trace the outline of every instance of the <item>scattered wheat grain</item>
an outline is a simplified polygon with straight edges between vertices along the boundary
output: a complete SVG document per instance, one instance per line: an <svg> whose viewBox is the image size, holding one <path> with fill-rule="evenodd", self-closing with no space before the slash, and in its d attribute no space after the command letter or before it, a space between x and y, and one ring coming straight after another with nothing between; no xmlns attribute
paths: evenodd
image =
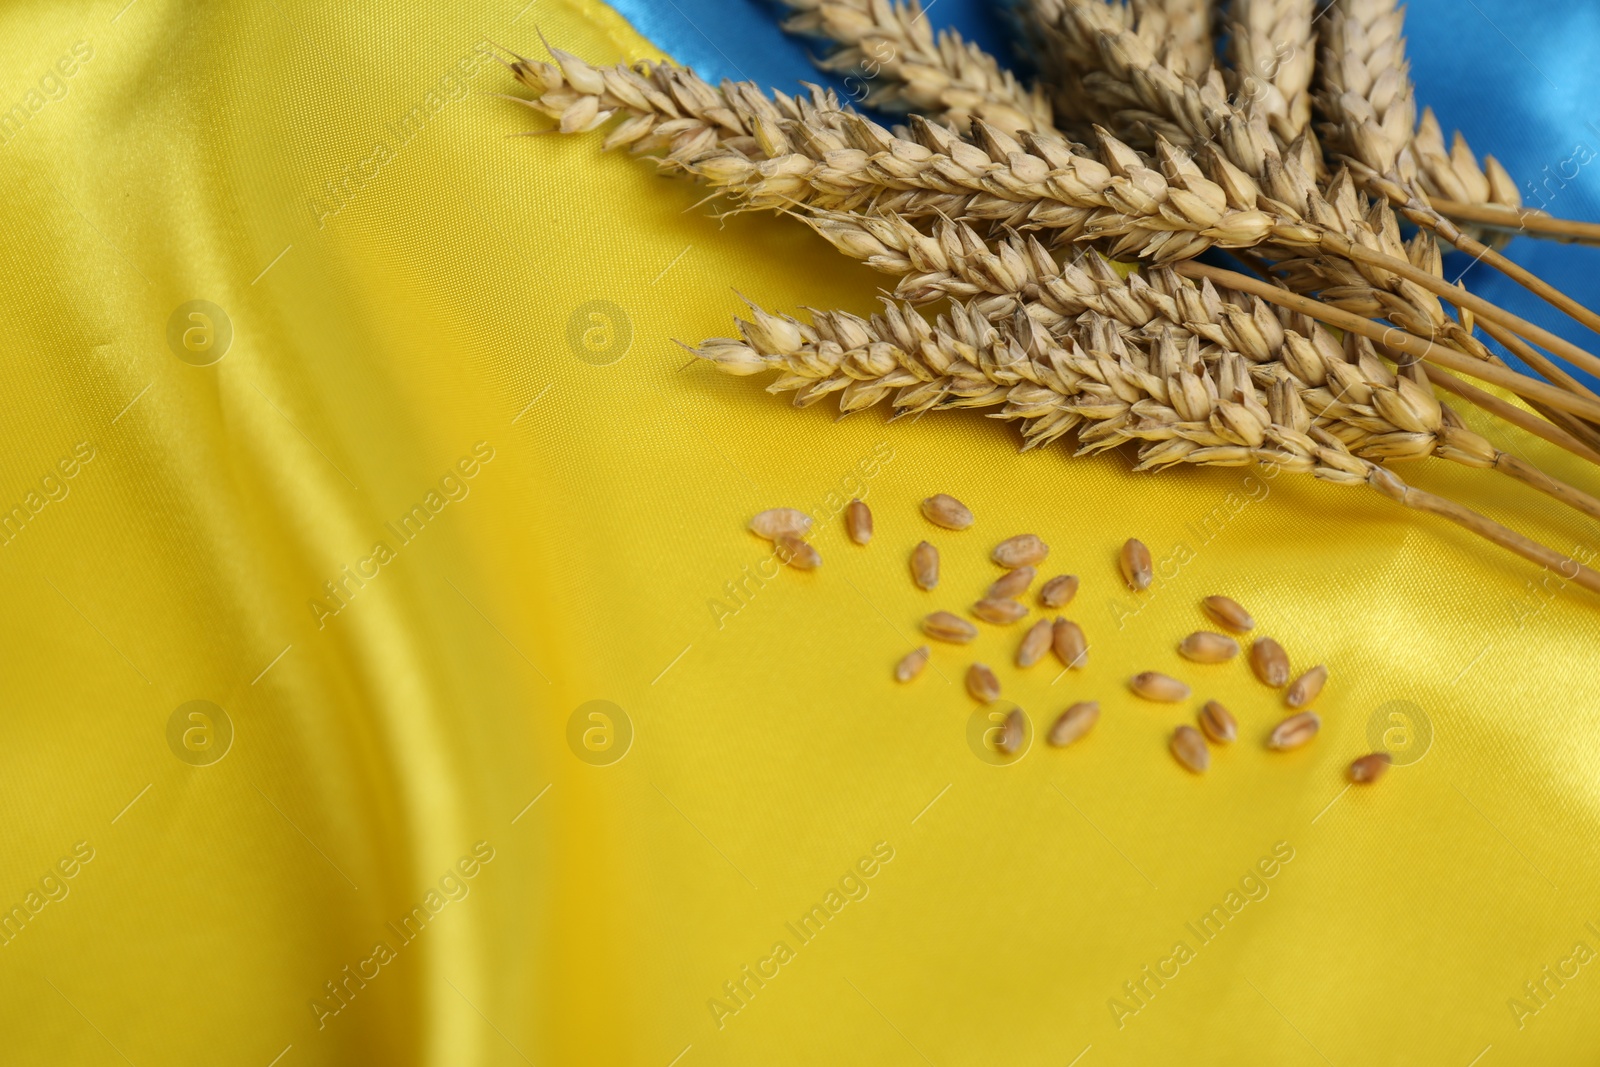
<svg viewBox="0 0 1600 1067"><path fill-rule="evenodd" d="M1053 625L1053 636L1052 640L1054 652L1065 668L1079 669L1085 666L1087 662L1088 645L1084 633L1078 624L1069 620L1057 618Z"/></svg>
<svg viewBox="0 0 1600 1067"><path fill-rule="evenodd" d="M930 659L930 650L928 646L921 646L906 654L898 663L895 669L895 677L898 682L904 683L916 678L924 669Z"/></svg>
<svg viewBox="0 0 1600 1067"><path fill-rule="evenodd" d="M1224 705L1212 699L1204 705L1197 716L1201 728L1208 738L1219 744L1232 744L1237 738L1237 721Z"/></svg>
<svg viewBox="0 0 1600 1067"><path fill-rule="evenodd" d="M1073 703L1063 712L1052 726L1047 739L1049 744L1055 747L1064 747L1082 738L1095 726L1100 715L1100 708L1097 701Z"/></svg>
<svg viewBox="0 0 1600 1067"><path fill-rule="evenodd" d="M1050 620L1041 619L1031 627L1018 647L1015 659L1016 665L1021 668L1027 668L1033 666L1049 652L1053 643L1053 627Z"/></svg>
<svg viewBox="0 0 1600 1067"><path fill-rule="evenodd" d="M1347 776L1352 783L1363 784L1372 783L1384 774L1392 763L1392 757L1387 753L1372 753L1354 760L1347 769Z"/></svg>
<svg viewBox="0 0 1600 1067"><path fill-rule="evenodd" d="M969 668L965 677L966 688L971 696L982 703L991 703L1000 696L1001 689L999 681L992 669L981 663L974 663Z"/></svg>
<svg viewBox="0 0 1600 1067"><path fill-rule="evenodd" d="M991 557L994 562L1004 567L1015 568L1033 565L1043 561L1049 553L1049 547L1037 535L1025 534L1012 537L1002 542L994 548Z"/></svg>
<svg viewBox="0 0 1600 1067"><path fill-rule="evenodd" d="M1198 631L1191 634L1180 643L1178 650L1185 658L1198 663L1214 664L1224 662L1238 656L1239 646L1235 640L1222 634L1206 631Z"/></svg>
<svg viewBox="0 0 1600 1067"><path fill-rule="evenodd" d="M1302 712L1282 720L1273 730L1269 736L1267 743L1269 749L1281 751L1299 748L1309 742L1318 733L1321 723L1320 717L1315 712Z"/></svg>
<svg viewBox="0 0 1600 1067"><path fill-rule="evenodd" d="M1255 628L1255 620L1240 604L1228 597L1219 595L1207 597L1203 602L1203 609L1211 618L1224 628L1235 633L1245 633Z"/></svg>
<svg viewBox="0 0 1600 1067"><path fill-rule="evenodd" d="M792 568L809 571L821 566L822 559L815 547L806 542L796 535L788 533L779 533L774 541L777 554L780 560Z"/></svg>
<svg viewBox="0 0 1600 1067"><path fill-rule="evenodd" d="M1287 655L1282 646L1269 637L1260 637L1253 642L1249 657L1252 670L1261 682L1274 688L1281 688L1288 682L1290 666Z"/></svg>
<svg viewBox="0 0 1600 1067"><path fill-rule="evenodd" d="M977 636L977 629L969 622L949 612L937 611L926 616L922 623L923 632L934 639L950 643L965 644Z"/></svg>
<svg viewBox="0 0 1600 1067"><path fill-rule="evenodd" d="M915 585L924 590L932 590L938 585L940 574L940 558L937 548L924 540L914 548L910 557L910 567Z"/></svg>
<svg viewBox="0 0 1600 1067"><path fill-rule="evenodd" d="M971 611L973 615L982 620L997 625L1009 625L1018 621L1027 614L1028 610L1026 606L1015 600L1010 599L986 597L972 605Z"/></svg>
<svg viewBox="0 0 1600 1067"><path fill-rule="evenodd" d="M995 747L1002 754L1008 756L1014 755L1020 750L1025 739L1025 722L1022 711L1018 708L1013 708L1003 722L999 736L996 740Z"/></svg>
<svg viewBox="0 0 1600 1067"><path fill-rule="evenodd" d="M1187 769L1197 774L1203 773L1209 768L1210 755L1204 739L1198 730L1184 723L1173 731L1169 747L1175 758Z"/></svg>
<svg viewBox="0 0 1600 1067"><path fill-rule="evenodd" d="M937 494L922 501L921 508L923 515L931 522L938 526L952 530L963 530L973 525L974 517L971 511L961 502L946 494Z"/></svg>
<svg viewBox="0 0 1600 1067"><path fill-rule="evenodd" d="M1062 607L1070 603L1078 591L1079 579L1074 575L1062 575L1049 580L1039 591L1039 601L1042 606L1053 609Z"/></svg>
<svg viewBox="0 0 1600 1067"><path fill-rule="evenodd" d="M1153 576L1153 565L1149 549L1138 539L1128 539L1122 548L1119 559L1121 572L1125 582L1131 590L1142 591L1150 586Z"/></svg>
<svg viewBox="0 0 1600 1067"><path fill-rule="evenodd" d="M1299 709L1310 705L1317 697L1324 687L1328 678L1327 668L1323 665L1318 665L1301 675L1289 688L1286 694L1287 707Z"/></svg>
<svg viewBox="0 0 1600 1067"><path fill-rule="evenodd" d="M799 510L790 508L774 508L760 512L750 520L748 527L752 532L767 540L775 540L780 534L790 534L801 538L808 533L812 525L812 518Z"/></svg>
<svg viewBox="0 0 1600 1067"><path fill-rule="evenodd" d="M1129 684L1133 692L1146 699L1158 702L1173 703L1187 699L1191 694L1191 689L1187 684L1159 672L1142 672L1131 679Z"/></svg>
<svg viewBox="0 0 1600 1067"><path fill-rule="evenodd" d="M1036 573L1032 566L1023 566L1009 572L990 586L986 594L986 598L1001 599L1013 599L1021 595L1031 584Z"/></svg>
<svg viewBox="0 0 1600 1067"><path fill-rule="evenodd" d="M853 499L845 508L845 516L847 531L851 540L859 545L865 545L870 542L874 531L871 509L861 499Z"/></svg>

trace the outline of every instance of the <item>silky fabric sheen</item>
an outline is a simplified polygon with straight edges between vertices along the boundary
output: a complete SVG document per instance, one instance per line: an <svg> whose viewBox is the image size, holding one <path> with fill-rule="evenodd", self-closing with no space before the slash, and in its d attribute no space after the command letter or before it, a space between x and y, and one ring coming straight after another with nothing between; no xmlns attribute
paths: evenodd
<svg viewBox="0 0 1600 1067"><path fill-rule="evenodd" d="M593 0L368 5L15 2L0 14L0 107L22 107L0 140L7 195L1 363L0 536L0 811L0 1062L24 1064L1069 1064L1572 1064L1600 1055L1596 827L1596 598L1367 490L1227 469L1131 474L1125 456L1018 451L1014 428L970 412L904 420L803 409L697 364L672 342L727 334L742 302L871 311L884 283L785 218L709 216L698 190L584 137L513 136L546 128L480 41L542 56L539 36L600 64L695 51L692 36L651 41ZM1588 135L1471 11L1415 2L1410 26L1424 98L1508 163ZM971 647L938 647L920 680L897 687L889 674L930 609L961 611L997 575L988 548L1025 531L1052 545L1041 577L1076 572L1088 667L1010 666L1021 628L986 627ZM1175 654L1213 592L1239 597L1300 668L1329 664L1322 736L1294 754L1261 745L1284 708L1239 662L1201 668ZM1427 462L1406 476L1579 555L1600 551L1595 525L1497 475ZM1197 778L1172 761L1166 738L1195 708L1138 702L1125 680L1142 669L1171 672L1234 710L1242 737ZM1516 12L1477 1L1560 86L1585 85L1593 17L1566 3ZM962 672L986 661L1032 722L1032 747L1009 767L987 762ZM765 9L672 1L715 46L770 81L803 77L798 48L731 37ZM811 511L822 568L779 572L745 520L772 505ZM1591 252L1515 243L1511 250L1585 296ZM1132 534L1152 547L1157 581L1139 597L1119 589L1115 551ZM1041 739L1063 707L1100 700L1096 732L1064 752ZM1406 754L1377 786L1344 788L1343 767L1381 742ZM1591 474L1536 440L1495 429L1502 446L1582 485ZM978 515L963 534L930 528L916 501L952 492ZM908 582L906 553L926 538L945 556L936 594ZM873 543L851 545L836 512L853 495L874 507ZM1586 170L1553 209L1590 218Z"/></svg>

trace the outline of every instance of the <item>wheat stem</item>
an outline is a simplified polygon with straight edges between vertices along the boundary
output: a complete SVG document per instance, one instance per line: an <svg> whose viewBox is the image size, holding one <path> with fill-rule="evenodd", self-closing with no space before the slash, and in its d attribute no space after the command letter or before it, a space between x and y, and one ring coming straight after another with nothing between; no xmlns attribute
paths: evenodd
<svg viewBox="0 0 1600 1067"><path fill-rule="evenodd" d="M1480 323L1487 334L1529 365L1550 377L1543 368L1547 367L1561 378L1567 377L1534 348L1511 332L1491 323ZM1600 428L1569 413L1549 410L1534 404L1540 413L1563 427L1592 448L1600 449ZM1575 380L1568 379L1577 387L1569 390L1580 395L1595 396ZM1504 364L1497 357L1495 362Z"/></svg>
<svg viewBox="0 0 1600 1067"><path fill-rule="evenodd" d="M1511 235L1524 234L1570 243L1600 245L1600 224L1554 217L1542 211L1506 207L1501 205L1468 203L1429 196L1431 205L1444 215L1458 221L1475 223L1503 231Z"/></svg>
<svg viewBox="0 0 1600 1067"><path fill-rule="evenodd" d="M1432 230L1463 252L1494 267L1569 316L1596 332L1600 332L1600 316L1579 302L1489 247L1466 234L1442 213L1427 204L1398 182L1352 160L1351 168L1369 189L1385 198L1414 223Z"/></svg>
<svg viewBox="0 0 1600 1067"><path fill-rule="evenodd" d="M1600 454L1567 430L1456 377L1439 366L1423 364L1424 372L1434 385L1464 399L1485 411L1517 427L1592 463L1600 465Z"/></svg>
<svg viewBox="0 0 1600 1067"><path fill-rule="evenodd" d="M1408 485L1390 471L1374 466L1369 474L1368 484L1387 497L1409 508L1438 515L1530 561L1557 572L1593 592L1600 593L1600 574L1565 556L1447 498Z"/></svg>
<svg viewBox="0 0 1600 1067"><path fill-rule="evenodd" d="M1456 306L1470 311L1483 320L1503 326L1563 357L1594 374L1600 374L1600 359L1574 344L1458 286L1450 285L1431 273L1418 269L1408 262L1364 247L1336 234L1330 234L1323 239L1323 246L1334 254L1382 268L1416 283Z"/></svg>
<svg viewBox="0 0 1600 1067"><path fill-rule="evenodd" d="M1267 301L1398 349L1408 355L1427 360L1457 372L1507 389L1530 400L1536 400L1590 419L1600 418L1600 403L1577 396L1552 385L1475 358L1431 340L1419 337L1393 326L1387 327L1355 314L1337 309L1239 273L1188 261L1172 267L1179 274L1189 278L1210 280L1217 284L1258 296Z"/></svg>
<svg viewBox="0 0 1600 1067"><path fill-rule="evenodd" d="M1536 467L1508 453L1498 452L1495 459L1494 469L1594 518L1600 519L1600 500L1570 485L1544 473Z"/></svg>

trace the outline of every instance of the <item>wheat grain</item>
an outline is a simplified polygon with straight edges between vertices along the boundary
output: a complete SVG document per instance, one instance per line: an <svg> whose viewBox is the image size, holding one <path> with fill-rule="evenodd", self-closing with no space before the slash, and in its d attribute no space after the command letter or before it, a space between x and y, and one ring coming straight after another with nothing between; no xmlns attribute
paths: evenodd
<svg viewBox="0 0 1600 1067"><path fill-rule="evenodd" d="M937 548L924 540L914 547L910 557L910 567L914 582L922 590L932 590L938 585L940 574L940 558Z"/></svg>
<svg viewBox="0 0 1600 1067"><path fill-rule="evenodd" d="M1231 744L1237 739L1237 721L1224 705L1214 700L1205 703L1198 714L1197 719L1201 729L1209 739L1218 744Z"/></svg>
<svg viewBox="0 0 1600 1067"><path fill-rule="evenodd" d="M1147 671L1134 676L1129 683L1130 689L1136 694L1148 700L1167 703L1178 702L1187 699L1192 691L1187 684L1159 672Z"/></svg>
<svg viewBox="0 0 1600 1067"><path fill-rule="evenodd" d="M1036 574L1035 568L1031 566L1022 566L1011 571L990 585L985 595L987 598L1004 599L1014 599L1019 597L1029 588Z"/></svg>
<svg viewBox="0 0 1600 1067"><path fill-rule="evenodd" d="M1365 784L1374 782L1384 774L1392 763L1392 757L1387 753L1373 753L1358 758L1349 765L1346 776L1352 783Z"/></svg>
<svg viewBox="0 0 1600 1067"><path fill-rule="evenodd" d="M937 494L921 501L921 510L924 517L934 524L946 529L959 531L969 528L975 520L971 511L957 499L945 494Z"/></svg>
<svg viewBox="0 0 1600 1067"><path fill-rule="evenodd" d="M1199 663L1213 664L1228 661L1239 654L1239 644L1231 638L1221 634L1205 631L1198 631L1187 636L1178 646L1179 653L1187 659Z"/></svg>
<svg viewBox="0 0 1600 1067"><path fill-rule="evenodd" d="M999 598L985 597L972 605L970 610L975 617L995 625L1011 625L1023 618L1028 612L1027 607L1016 600Z"/></svg>
<svg viewBox="0 0 1600 1067"><path fill-rule="evenodd" d="M1204 737L1194 727L1184 724L1178 726L1172 734L1169 745L1172 754L1185 768L1197 774L1203 773L1209 768L1210 756Z"/></svg>
<svg viewBox="0 0 1600 1067"><path fill-rule="evenodd" d="M1248 657L1253 672L1262 683L1275 688L1282 688L1289 681L1289 662L1287 654L1279 643L1269 637L1258 637L1253 643Z"/></svg>
<svg viewBox="0 0 1600 1067"><path fill-rule="evenodd" d="M1291 684L1285 695L1285 704L1292 709L1302 708L1312 703L1320 694L1328 679L1328 671L1325 665L1317 665L1304 673Z"/></svg>
<svg viewBox="0 0 1600 1067"><path fill-rule="evenodd" d="M781 561L792 568L800 570L814 570L822 564L820 553L814 547L796 535L789 533L779 533L774 539L776 554Z"/></svg>
<svg viewBox="0 0 1600 1067"><path fill-rule="evenodd" d="M1087 665L1088 645L1085 634L1076 622L1059 618L1054 621L1052 631L1052 647L1055 654L1062 664L1064 669L1081 669Z"/></svg>
<svg viewBox="0 0 1600 1067"><path fill-rule="evenodd" d="M1015 659L1016 665L1020 668L1028 668L1039 662L1052 648L1054 630L1052 622L1046 619L1041 619L1032 626L1019 645Z"/></svg>
<svg viewBox="0 0 1600 1067"><path fill-rule="evenodd" d="M1100 714L1099 702L1091 701L1073 703L1060 715L1052 726L1047 736L1048 743L1054 747L1065 747L1079 740L1092 730L1098 721Z"/></svg>
<svg viewBox="0 0 1600 1067"><path fill-rule="evenodd" d="M1028 567L1041 562L1048 556L1049 548L1036 534L1023 534L1014 536L1003 541L994 548L991 554L992 561L1003 567L1011 568Z"/></svg>
<svg viewBox="0 0 1600 1067"><path fill-rule="evenodd" d="M861 499L853 499L845 508L845 519L848 535L853 542L859 545L867 545L872 538L874 530L873 517L870 509Z"/></svg>
<svg viewBox="0 0 1600 1067"><path fill-rule="evenodd" d="M977 636L977 630L971 623L949 612L939 611L927 615L922 622L922 630L930 637L947 643L962 644L968 643Z"/></svg>
<svg viewBox="0 0 1600 1067"><path fill-rule="evenodd" d="M1001 690L999 681L992 669L981 663L974 663L969 667L965 677L965 684L969 694L981 703L991 703L999 698Z"/></svg>
<svg viewBox="0 0 1600 1067"><path fill-rule="evenodd" d="M1021 748L1026 738L1026 724L1021 708L1013 708L1005 717L995 742L995 748L1000 754L1008 756L1015 755Z"/></svg>
<svg viewBox="0 0 1600 1067"><path fill-rule="evenodd" d="M1141 591L1149 587L1153 578L1153 564L1149 550L1139 539L1128 539L1123 545L1119 554L1119 567L1125 583L1130 590Z"/></svg>
<svg viewBox="0 0 1600 1067"><path fill-rule="evenodd" d="M1313 739L1320 730L1321 720L1315 712L1301 712L1283 720L1272 730L1267 741L1267 748L1278 751L1285 751L1301 747Z"/></svg>
<svg viewBox="0 0 1600 1067"><path fill-rule="evenodd" d="M1227 629L1235 633L1244 633L1255 628L1255 622L1252 616L1237 602L1225 596L1215 595L1204 599L1202 603L1203 610L1214 620Z"/></svg>
<svg viewBox="0 0 1600 1067"><path fill-rule="evenodd" d="M905 683L917 677L927 665L931 654L928 646L920 646L905 655L897 664L895 670L895 677L898 682Z"/></svg>
<svg viewBox="0 0 1600 1067"><path fill-rule="evenodd" d="M1078 590L1079 580L1076 575L1061 575L1050 580L1039 590L1039 601L1042 607L1054 609L1065 606L1071 602Z"/></svg>
<svg viewBox="0 0 1600 1067"><path fill-rule="evenodd" d="M748 525L750 530L766 540L775 540L780 534L789 534L800 537L804 536L810 531L813 521L811 517L796 509L788 508L775 508L763 511L752 517Z"/></svg>

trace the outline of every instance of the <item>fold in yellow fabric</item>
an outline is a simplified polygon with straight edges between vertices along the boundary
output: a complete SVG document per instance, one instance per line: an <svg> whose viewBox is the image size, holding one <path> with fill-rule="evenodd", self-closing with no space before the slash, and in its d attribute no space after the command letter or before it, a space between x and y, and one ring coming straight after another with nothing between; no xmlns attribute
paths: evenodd
<svg viewBox="0 0 1600 1067"><path fill-rule="evenodd" d="M583 137L514 137L550 124L521 106L490 42L541 55L539 36L598 63L657 55L608 8L580 0L358 5L110 3L11 5L0 18L0 167L6 193L0 364L0 753L0 1021L7 1062L97 1064L731 1064L1578 1063L1600 1050L1596 872L1597 602L1536 569L1361 491L1237 470L1132 474L1125 456L1019 451L1010 426L967 412L904 420L803 409L697 364L672 342L728 334L742 293L770 308L872 310L884 278L847 263L791 219L709 215L697 190ZM1012 666L1022 628L985 625L971 646L938 646L916 682L891 680L929 610L964 611L996 575L989 548L1023 532L1051 545L1040 578L1077 573L1086 667ZM1211 593L1242 601L1300 669L1328 664L1321 736L1294 753L1265 750L1283 703L1237 661L1201 667L1176 655ZM1600 531L1520 487L1434 464L1409 475L1574 554L1596 554ZM1241 734L1199 778L1174 763L1166 739L1207 698L1233 709ZM985 661L1030 724L1019 757L996 761L962 676ZM824 565L809 574L779 567L744 523L775 505L806 509ZM1063 708L1093 698L1103 709L1093 733L1064 751L1043 740ZM1115 553L1130 535L1150 545L1155 581L1138 596L1119 587ZM1150 669L1193 685L1194 705L1141 702L1126 683ZM964 500L978 519L963 533L930 527L916 503L940 491ZM1382 746L1398 763L1376 786L1346 788L1345 765ZM877 535L863 548L845 538L840 509L858 496L873 508ZM912 586L907 555L923 539L943 554L937 590ZM1536 440L1501 443L1579 483L1588 475Z"/></svg>

